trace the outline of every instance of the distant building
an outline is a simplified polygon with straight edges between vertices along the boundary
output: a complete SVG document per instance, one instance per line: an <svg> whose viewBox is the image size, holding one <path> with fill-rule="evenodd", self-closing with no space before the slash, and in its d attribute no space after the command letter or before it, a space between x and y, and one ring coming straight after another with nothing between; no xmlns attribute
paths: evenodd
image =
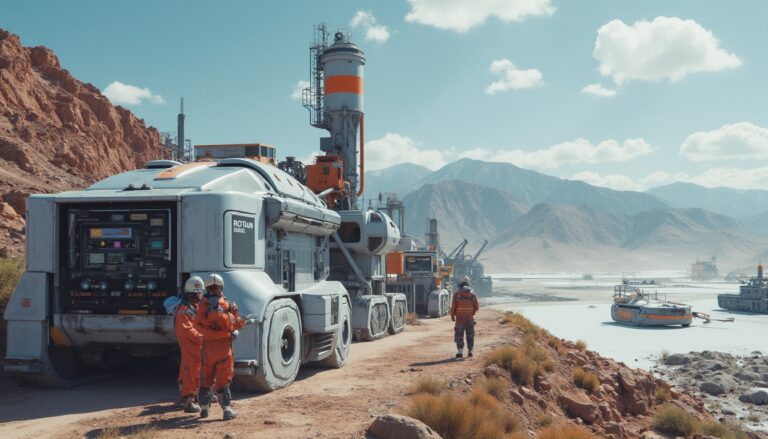
<svg viewBox="0 0 768 439"><path fill-rule="evenodd" d="M719 277L719 272L716 265L716 256L712 256L711 258L704 260L697 259L695 263L691 265L690 272L690 276L692 280L710 280Z"/></svg>

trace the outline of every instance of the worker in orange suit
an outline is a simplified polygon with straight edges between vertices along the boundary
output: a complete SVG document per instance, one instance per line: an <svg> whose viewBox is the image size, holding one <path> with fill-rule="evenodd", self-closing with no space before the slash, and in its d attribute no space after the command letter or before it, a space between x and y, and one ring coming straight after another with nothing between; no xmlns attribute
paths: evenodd
<svg viewBox="0 0 768 439"><path fill-rule="evenodd" d="M454 293L450 312L451 320L455 322L455 341L457 348L456 358L463 358L464 337L465 333L468 351L468 358L473 356L472 352L474 345L474 331L475 323L474 316L479 308L477 298L469 286L470 281L468 277L464 276L459 283L459 290Z"/></svg>
<svg viewBox="0 0 768 439"><path fill-rule="evenodd" d="M211 274L205 280L206 293L197 310L196 323L203 336L202 361L202 376L198 396L201 407L200 418L208 418L212 395L212 389L215 389L219 403L222 408L224 420L234 419L237 415L231 406L231 398L230 385L234 375L234 360L232 346L232 342L237 335L237 331L246 323L240 318L235 303L227 300L223 295L224 285L223 278L217 274Z"/></svg>
<svg viewBox="0 0 768 439"><path fill-rule="evenodd" d="M198 304L202 298L204 289L203 280L196 275L186 281L182 300L174 314L175 333L181 352L181 362L179 376L180 391L184 412L189 413L198 413L202 409L196 402L196 395L199 387L201 363L201 349L203 342L203 336L196 328L194 324Z"/></svg>

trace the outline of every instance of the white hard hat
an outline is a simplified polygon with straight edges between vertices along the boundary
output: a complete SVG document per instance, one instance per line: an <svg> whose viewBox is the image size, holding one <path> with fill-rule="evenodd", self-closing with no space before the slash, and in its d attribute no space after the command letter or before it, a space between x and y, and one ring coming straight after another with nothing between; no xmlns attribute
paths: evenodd
<svg viewBox="0 0 768 439"><path fill-rule="evenodd" d="M204 283L202 279L198 276L192 276L185 282L184 289L184 293L204 293Z"/></svg>
<svg viewBox="0 0 768 439"><path fill-rule="evenodd" d="M205 280L205 286L206 288L213 285L218 285L222 287L223 289L224 283L223 279L220 275L213 273L207 276Z"/></svg>
<svg viewBox="0 0 768 439"><path fill-rule="evenodd" d="M470 278L467 276L465 276L460 280L459 285L467 285L467 287L470 283Z"/></svg>

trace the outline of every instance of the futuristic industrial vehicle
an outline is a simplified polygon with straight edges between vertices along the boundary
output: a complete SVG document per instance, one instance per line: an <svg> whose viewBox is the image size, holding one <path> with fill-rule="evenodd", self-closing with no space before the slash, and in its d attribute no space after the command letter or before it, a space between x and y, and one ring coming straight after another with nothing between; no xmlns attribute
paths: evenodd
<svg viewBox="0 0 768 439"><path fill-rule="evenodd" d="M177 295L188 277L216 272L225 279L225 296L236 301L241 314L257 322L242 329L235 342L235 385L245 389L272 390L292 383L301 364L311 362L338 368L346 362L353 336L367 340L403 330L407 308L404 294L385 294L383 256L396 247L400 237L397 227L384 212L357 209L357 198L363 191L358 176L356 137L362 122L362 51L340 32L329 46L324 26L314 47L313 87L306 92L316 106L313 124L332 133L320 143L326 155L306 167L309 188L286 171L257 159L217 157L216 161L183 163L166 160L152 161L143 168L109 177L84 190L50 195L33 195L28 199L26 269L7 307L8 335L6 371L38 385L57 386L72 384L95 368L111 369L131 357L163 356L176 348L172 316L166 315L162 303L169 296Z"/></svg>

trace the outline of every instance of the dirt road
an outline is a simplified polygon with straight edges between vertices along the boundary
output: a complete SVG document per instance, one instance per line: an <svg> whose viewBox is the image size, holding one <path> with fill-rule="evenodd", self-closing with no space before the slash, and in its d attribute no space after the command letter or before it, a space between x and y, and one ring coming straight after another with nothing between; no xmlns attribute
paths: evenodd
<svg viewBox="0 0 768 439"><path fill-rule="evenodd" d="M447 317L440 319L427 319L422 326L408 326L405 332L373 342L353 344L348 365L338 370L304 368L296 382L286 389L262 395L236 394L235 408L241 414L237 419L223 424L220 408L214 407L210 418L202 421L180 412L175 404L177 397L174 377L170 375L160 377L150 373L134 373L127 377L65 390L27 389L9 385L0 394L0 437L98 437L107 426L118 427L123 435L144 428L152 429L157 437L200 437L221 438L226 433L234 433L236 437L271 438L360 438L375 415L395 411L406 399L407 388L416 377L423 374L437 375L445 379L462 376L469 362L479 362L478 357L455 362L452 323ZM496 323L497 313L489 310L480 312L478 317L476 353L481 353L501 340L504 329Z"/></svg>

